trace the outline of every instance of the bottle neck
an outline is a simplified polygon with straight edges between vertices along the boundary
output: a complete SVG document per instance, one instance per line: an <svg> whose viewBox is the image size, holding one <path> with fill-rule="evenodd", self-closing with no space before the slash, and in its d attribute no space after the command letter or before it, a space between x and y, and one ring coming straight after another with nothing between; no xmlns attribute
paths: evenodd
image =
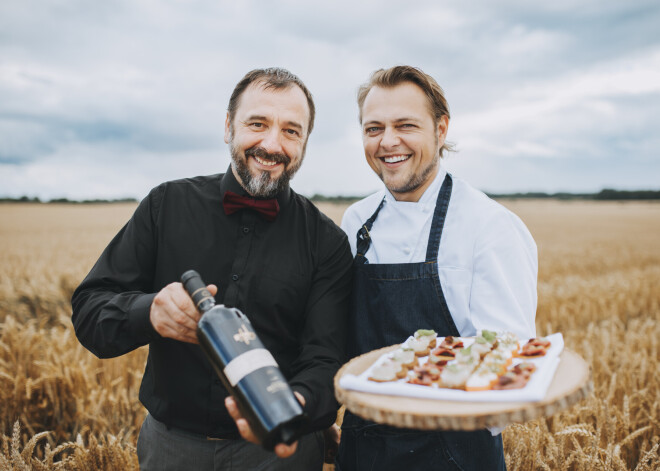
<svg viewBox="0 0 660 471"><path fill-rule="evenodd" d="M203 297L202 299L197 302L197 308L201 313L205 313L213 308L216 304L214 299L207 290L208 296Z"/></svg>
<svg viewBox="0 0 660 471"><path fill-rule="evenodd" d="M194 270L189 270L182 275L181 282L188 293L199 312L204 313L215 307L215 301L198 272Z"/></svg>

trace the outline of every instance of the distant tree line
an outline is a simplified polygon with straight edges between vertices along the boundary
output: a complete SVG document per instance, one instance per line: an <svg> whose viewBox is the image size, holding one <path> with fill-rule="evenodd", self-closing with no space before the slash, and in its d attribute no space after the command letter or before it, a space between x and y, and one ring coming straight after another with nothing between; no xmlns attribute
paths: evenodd
<svg viewBox="0 0 660 471"><path fill-rule="evenodd" d="M544 199L577 200L660 200L660 190L624 190L604 189L597 193L572 193L564 192L554 193L536 192L500 194L488 193L491 198L525 199ZM135 198L70 200L66 198L59 198L42 201L39 197L22 196L17 198L5 197L0 197L0 203L48 203L71 204L96 204L119 203L134 203L139 201ZM325 202L341 204L350 204L364 198L364 196L330 196L315 194L310 199L314 202Z"/></svg>
<svg viewBox="0 0 660 471"><path fill-rule="evenodd" d="M52 203L65 204L97 204L137 202L138 200L134 198L104 199L71 200L67 198L59 198L42 201L39 197L31 197L23 196L18 198L4 197L0 198L0 203L43 203L48 204Z"/></svg>
<svg viewBox="0 0 660 471"><path fill-rule="evenodd" d="M362 199L367 195L361 196L330 196L315 194L309 199L316 203L321 202L325 202L341 204L350 204Z"/></svg>
<svg viewBox="0 0 660 471"><path fill-rule="evenodd" d="M597 193L570 193L566 192L552 193L536 192L501 194L496 194L488 193L488 196L495 198L527 199L548 199L571 200L656 200L660 199L660 190L633 190L631 191L625 190L604 189Z"/></svg>
<svg viewBox="0 0 660 471"><path fill-rule="evenodd" d="M627 191L622 191L610 189L604 189L594 195L594 199L603 200L647 200L660 199L660 191L649 190Z"/></svg>

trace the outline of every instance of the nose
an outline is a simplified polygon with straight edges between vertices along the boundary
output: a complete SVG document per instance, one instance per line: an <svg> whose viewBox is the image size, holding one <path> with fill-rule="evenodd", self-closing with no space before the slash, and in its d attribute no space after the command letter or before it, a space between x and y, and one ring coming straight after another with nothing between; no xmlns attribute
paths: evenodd
<svg viewBox="0 0 660 471"><path fill-rule="evenodd" d="M384 148L388 149L396 147L400 144L400 139L396 130L388 126L384 129L380 144Z"/></svg>
<svg viewBox="0 0 660 471"><path fill-rule="evenodd" d="M269 153L283 153L282 141L282 137L280 131L275 127L273 127L264 134L261 142L261 146Z"/></svg>

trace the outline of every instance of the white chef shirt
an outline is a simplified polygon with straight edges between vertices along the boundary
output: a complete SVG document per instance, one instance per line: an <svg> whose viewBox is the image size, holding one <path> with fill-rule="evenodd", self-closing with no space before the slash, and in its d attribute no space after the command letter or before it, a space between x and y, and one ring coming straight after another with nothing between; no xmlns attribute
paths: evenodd
<svg viewBox="0 0 660 471"><path fill-rule="evenodd" d="M438 256L438 268L441 285L450 313L461 336L474 336L479 329L514 332L521 339L536 337L535 320L537 301L537 278L538 266L536 245L526 226L515 214L460 179L453 176L453 187L442 234ZM356 235L359 229L374 212L384 196L385 202L370 231L371 245L365 255L370 264L386 264L417 263L425 261L427 246L436 202L446 171L439 166L438 174L418 202L396 201L390 192L384 189L352 205L345 212L341 226L348 236L353 254L356 254Z"/></svg>

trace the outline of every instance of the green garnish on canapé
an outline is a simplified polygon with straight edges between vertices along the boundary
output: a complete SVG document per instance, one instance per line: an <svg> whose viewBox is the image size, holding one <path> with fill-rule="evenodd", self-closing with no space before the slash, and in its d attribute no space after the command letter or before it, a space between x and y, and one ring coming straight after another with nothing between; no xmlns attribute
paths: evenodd
<svg viewBox="0 0 660 471"><path fill-rule="evenodd" d="M430 329L418 329L415 333L415 337L428 336L430 336L436 333L434 330Z"/></svg>
<svg viewBox="0 0 660 471"><path fill-rule="evenodd" d="M471 347L472 349L472 345L469 346L469 347L458 350L457 355L468 356L469 356L472 354Z"/></svg>
<svg viewBox="0 0 660 471"><path fill-rule="evenodd" d="M487 330L483 329L485 330L482 330L481 335L487 342L492 343L495 341L497 335L496 332Z"/></svg>

